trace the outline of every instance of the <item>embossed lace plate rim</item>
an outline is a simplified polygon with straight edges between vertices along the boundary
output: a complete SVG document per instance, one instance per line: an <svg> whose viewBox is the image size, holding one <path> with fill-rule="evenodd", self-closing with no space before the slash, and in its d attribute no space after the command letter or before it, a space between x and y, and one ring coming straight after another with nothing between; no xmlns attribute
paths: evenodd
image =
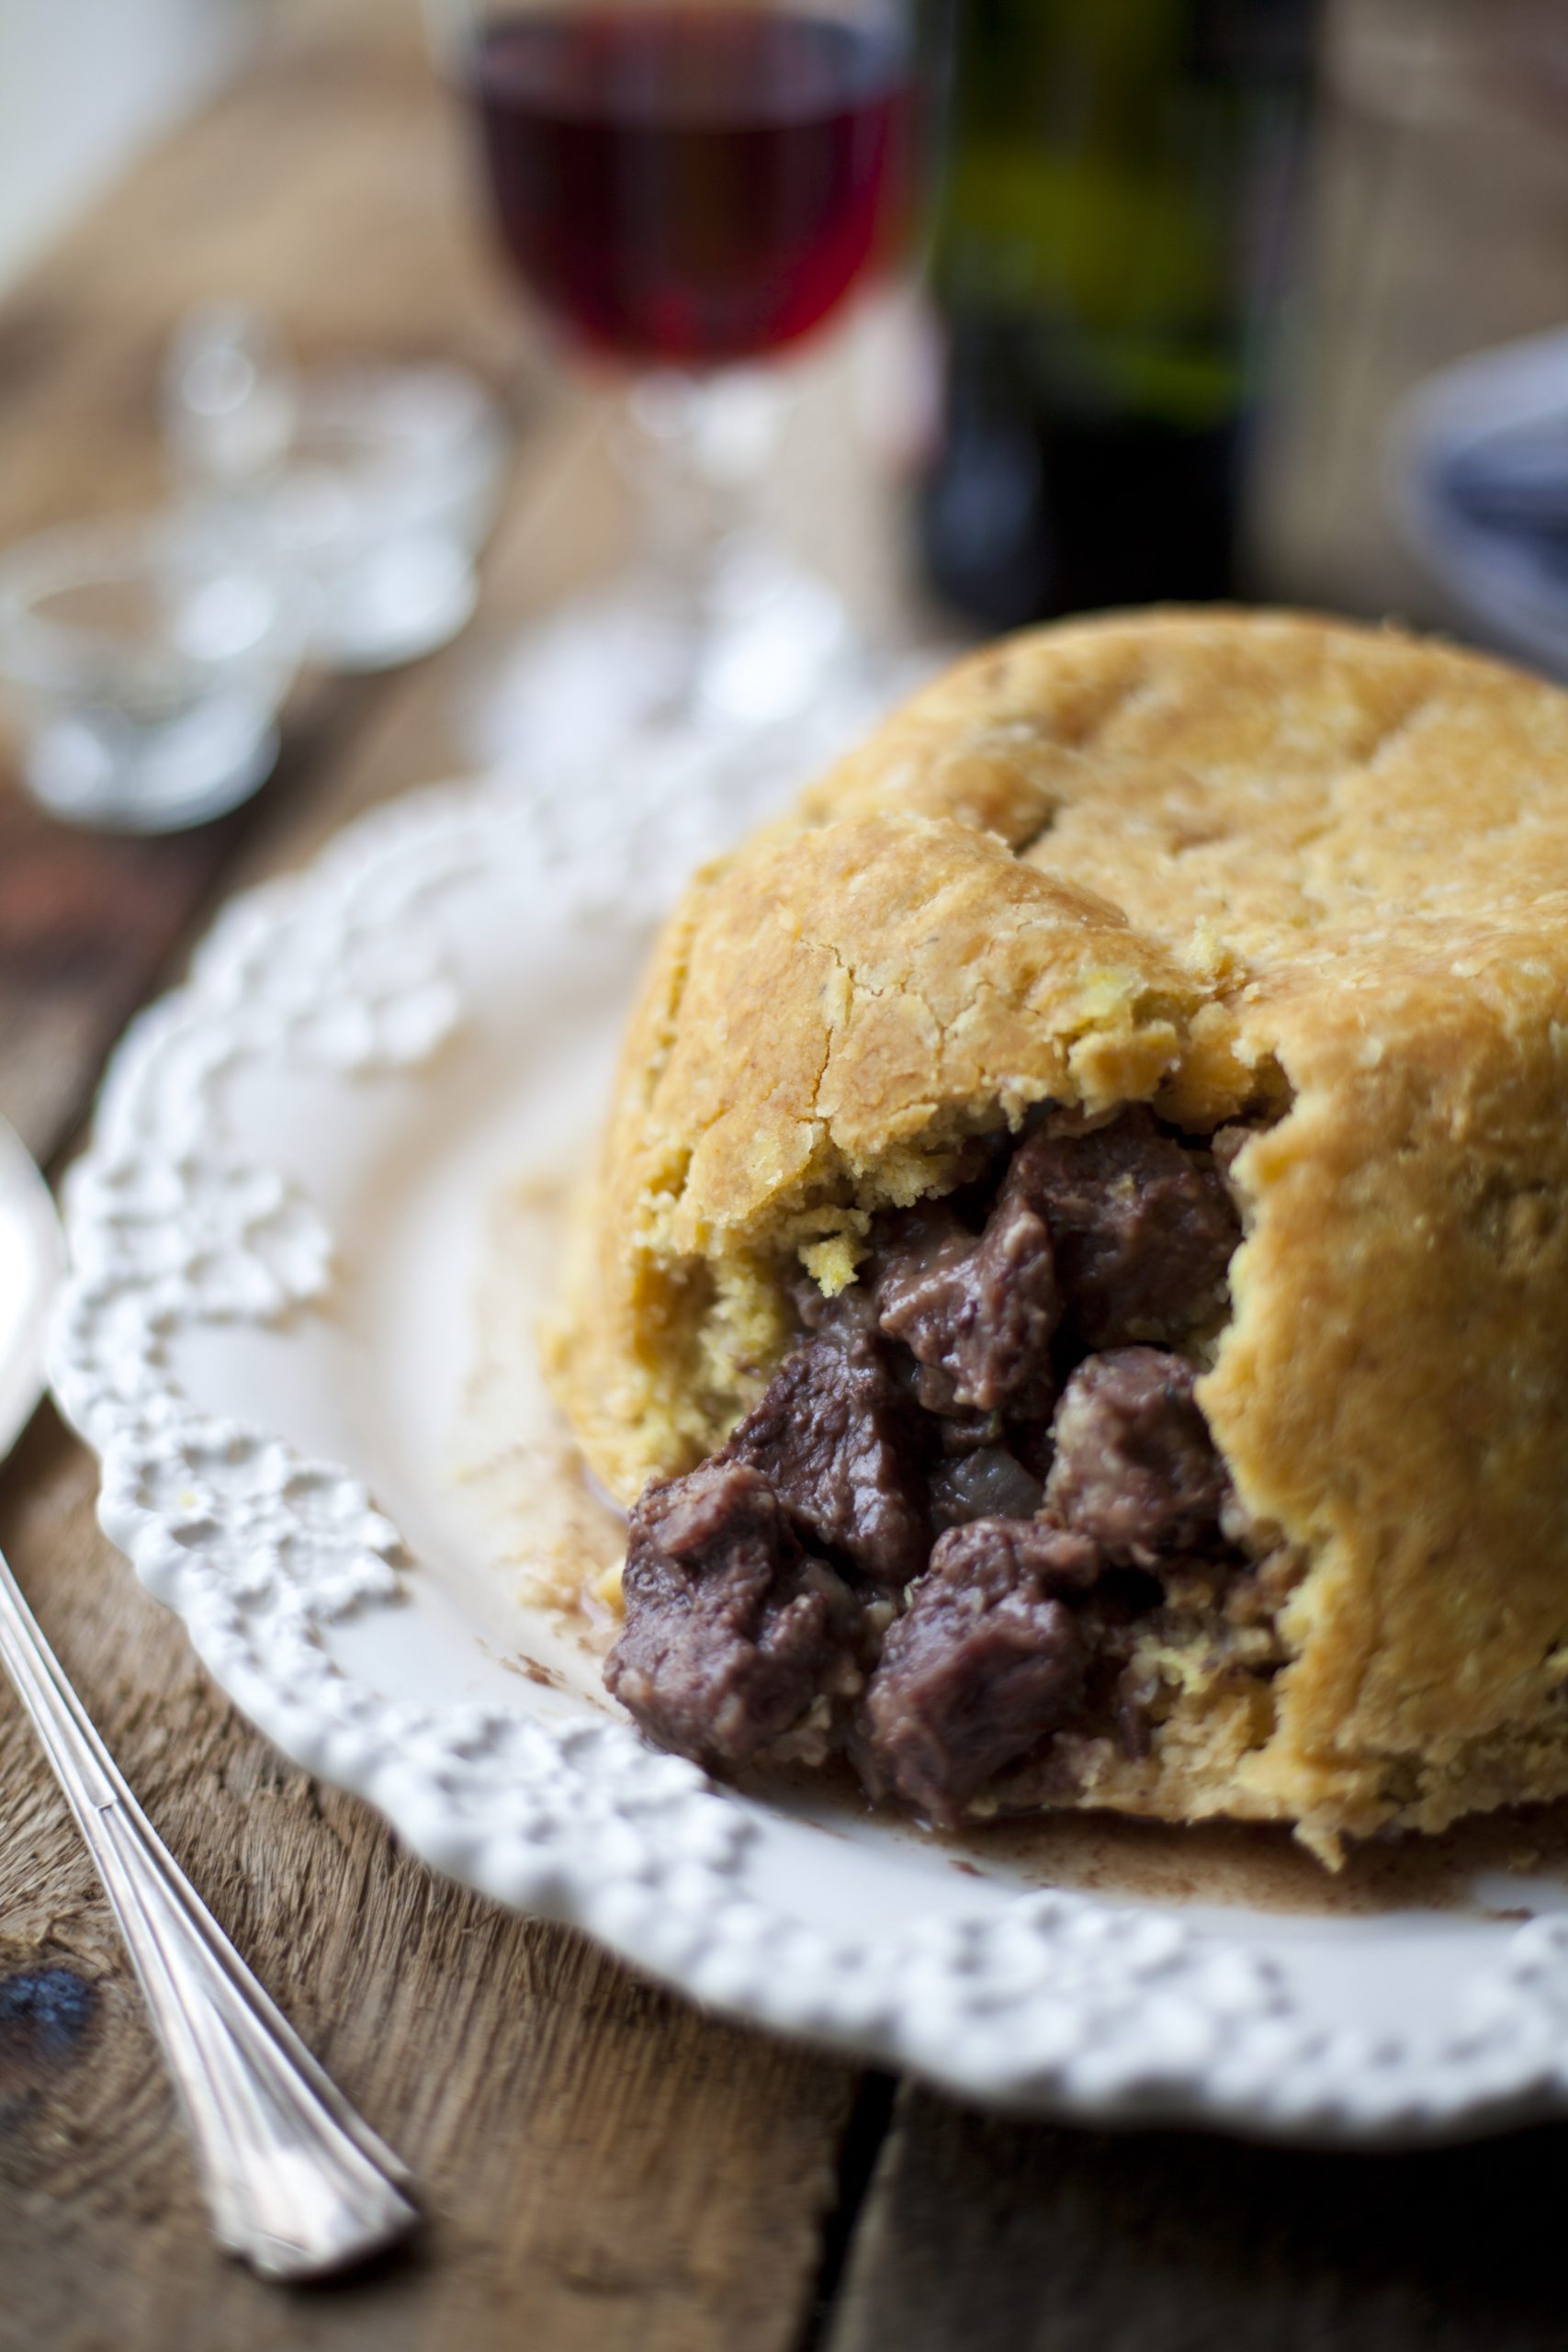
<svg viewBox="0 0 1568 2352"><path fill-rule="evenodd" d="M334 1236L318 1203L268 1161L268 1138L237 1098L259 1072L275 1092L339 1080L397 1072L434 1088L468 1010L459 939L484 910L538 929L647 919L734 811L695 808L684 829L499 788L449 784L408 797L353 826L305 873L238 899L217 923L183 989L140 1017L113 1058L90 1148L67 1187L72 1270L54 1332L51 1372L61 1406L102 1459L101 1521L153 1592L179 1611L216 1679L276 1744L304 1767L369 1799L427 1861L509 1905L570 1920L671 1984L740 2017L807 2035L1012 2109L1100 2120L1186 2120L1298 2140L1403 2142L1475 2132L1568 2105L1568 1917L1486 1924L1427 1947L1424 1989L1393 2030L1346 2018L1342 1948L1328 1932L1260 1957L1245 1911L1230 1926L1091 1894L1029 1893L966 1917L948 1904L888 1925L860 1916L825 1931L770 1884L767 1840L751 1808L605 1716L532 1713L526 1683L514 1704L424 1705L387 1698L331 1651L333 1628L418 1597L423 1571L350 1463L304 1458L265 1422L219 1415L184 1385L178 1364L191 1335L269 1327L301 1349L331 1309ZM331 1098L352 1123L360 1092L340 1084Z"/></svg>

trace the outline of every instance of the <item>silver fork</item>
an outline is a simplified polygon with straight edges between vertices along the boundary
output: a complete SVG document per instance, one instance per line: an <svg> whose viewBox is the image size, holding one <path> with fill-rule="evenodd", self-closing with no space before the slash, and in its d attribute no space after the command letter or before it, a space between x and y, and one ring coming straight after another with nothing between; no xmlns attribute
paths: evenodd
<svg viewBox="0 0 1568 2352"><path fill-rule="evenodd" d="M302 2280L340 2271L400 2241L420 2219L407 2171L348 2105L255 1981L189 1885L143 1814L51 1653L5 1559L0 1555L0 1657L73 1812L120 1928L180 2100L216 2233L221 2244L269 2278ZM0 1119L0 1462L4 1462L41 1394L42 1332L50 1299L63 1267L63 1248L51 1196L20 1142Z"/></svg>

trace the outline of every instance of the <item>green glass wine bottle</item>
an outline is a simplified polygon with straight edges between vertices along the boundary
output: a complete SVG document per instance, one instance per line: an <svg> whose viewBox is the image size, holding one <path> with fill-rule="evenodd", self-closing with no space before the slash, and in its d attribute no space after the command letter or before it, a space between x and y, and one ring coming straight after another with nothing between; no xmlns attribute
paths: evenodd
<svg viewBox="0 0 1568 2352"><path fill-rule="evenodd" d="M946 163L933 243L933 284L947 338L941 444L919 492L919 527L925 568L940 595L988 628L1119 604L1219 597L1233 591L1238 478L1261 334L1277 290L1311 81L1314 0L958 0Z"/></svg>

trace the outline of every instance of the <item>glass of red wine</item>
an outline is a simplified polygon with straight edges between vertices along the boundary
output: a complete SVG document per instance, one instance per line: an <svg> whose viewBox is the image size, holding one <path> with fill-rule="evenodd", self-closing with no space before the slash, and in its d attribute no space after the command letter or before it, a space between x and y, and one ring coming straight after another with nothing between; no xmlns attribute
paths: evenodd
<svg viewBox="0 0 1568 2352"><path fill-rule="evenodd" d="M644 508L640 549L624 579L535 633L508 672L490 750L549 740L599 756L608 733L675 731L685 739L770 726L812 708L852 656L852 635L838 598L755 526L753 493L774 448L779 401L765 363L818 332L900 254L913 208L919 92L934 44L932 0L425 0L441 62L473 110L497 239L570 365L624 380L626 428L619 437Z"/></svg>

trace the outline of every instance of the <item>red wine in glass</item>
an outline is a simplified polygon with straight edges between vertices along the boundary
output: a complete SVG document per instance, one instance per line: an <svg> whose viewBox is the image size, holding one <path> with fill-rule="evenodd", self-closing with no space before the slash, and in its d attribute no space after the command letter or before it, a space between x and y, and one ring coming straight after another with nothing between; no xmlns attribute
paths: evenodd
<svg viewBox="0 0 1568 2352"><path fill-rule="evenodd" d="M705 369L750 358L796 340L821 323L886 248L901 201L908 93L906 58L895 30L871 23L795 8L719 4L692 6L547 8L494 19L481 34L470 66L501 233L513 262L548 313L579 345L632 365Z"/></svg>

